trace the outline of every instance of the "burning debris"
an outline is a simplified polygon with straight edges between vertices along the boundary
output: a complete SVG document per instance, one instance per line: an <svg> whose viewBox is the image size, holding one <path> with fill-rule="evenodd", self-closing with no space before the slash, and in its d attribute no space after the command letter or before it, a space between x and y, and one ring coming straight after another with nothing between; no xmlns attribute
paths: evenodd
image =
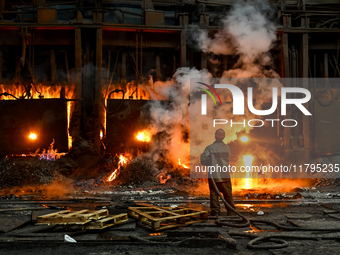
<svg viewBox="0 0 340 255"><path fill-rule="evenodd" d="M136 139L139 141L149 143L151 140L152 136L152 132L149 130L141 130L143 131L139 131L136 135Z"/></svg>
<svg viewBox="0 0 340 255"><path fill-rule="evenodd" d="M50 145L50 146L47 150L47 152L44 148L42 152L43 153L39 153L39 151L40 149L37 150L36 153L31 155L32 156L36 156L40 159L43 160L51 161L55 161L56 159L60 159L61 156L65 156L67 154L65 153L58 153L58 150L53 148L55 142L53 139L53 141Z"/></svg>
<svg viewBox="0 0 340 255"><path fill-rule="evenodd" d="M126 157L121 154L120 156L119 154L119 159L118 166L110 175L107 179L108 182L110 182L116 179L119 174L120 174L121 168L125 166L127 163L127 159L128 161L127 157Z"/></svg>
<svg viewBox="0 0 340 255"><path fill-rule="evenodd" d="M146 182L158 181L156 178L157 174L159 170L155 167L154 162L152 158L144 157L139 156L141 157L136 157L131 160L120 172L120 173L117 178L117 183L119 183L122 185L140 185Z"/></svg>

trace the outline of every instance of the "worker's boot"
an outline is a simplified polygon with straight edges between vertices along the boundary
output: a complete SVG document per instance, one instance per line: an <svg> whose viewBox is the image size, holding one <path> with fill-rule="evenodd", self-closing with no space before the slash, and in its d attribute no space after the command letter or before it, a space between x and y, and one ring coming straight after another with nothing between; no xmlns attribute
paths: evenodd
<svg viewBox="0 0 340 255"><path fill-rule="evenodd" d="M215 211L211 211L209 215L209 218L218 218L218 217L220 213Z"/></svg>

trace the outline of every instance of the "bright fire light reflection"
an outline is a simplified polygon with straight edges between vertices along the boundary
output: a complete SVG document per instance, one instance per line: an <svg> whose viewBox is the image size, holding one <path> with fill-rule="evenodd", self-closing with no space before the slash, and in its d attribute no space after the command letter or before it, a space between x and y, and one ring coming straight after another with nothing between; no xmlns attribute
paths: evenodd
<svg viewBox="0 0 340 255"><path fill-rule="evenodd" d="M250 189L252 186L252 175L251 171L246 171L245 184L245 189ZM244 162L246 169L251 169L253 158L253 156L250 156L248 155L243 157L244 161Z"/></svg>
<svg viewBox="0 0 340 255"><path fill-rule="evenodd" d="M246 136L243 136L239 139L243 142L248 142L249 140L250 139Z"/></svg>
<svg viewBox="0 0 340 255"><path fill-rule="evenodd" d="M37 139L37 135L35 133L31 132L28 137L29 137L29 139L33 140Z"/></svg>

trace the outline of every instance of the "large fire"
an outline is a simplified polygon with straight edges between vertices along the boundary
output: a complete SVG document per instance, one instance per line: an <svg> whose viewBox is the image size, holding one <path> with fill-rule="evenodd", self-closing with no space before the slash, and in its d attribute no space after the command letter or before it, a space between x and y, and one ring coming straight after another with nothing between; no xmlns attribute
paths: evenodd
<svg viewBox="0 0 340 255"><path fill-rule="evenodd" d="M104 111L103 122L103 127L106 127L106 111L107 103L106 99L122 99L139 100L148 100L150 99L150 95L143 86L139 85L137 89L135 85L133 82L130 82L125 85L122 85L112 84L102 88L102 93L103 97L105 100L103 111ZM110 94L112 91L116 90L116 89L125 91L124 92L124 99L123 97L123 93L119 92L120 93L114 93ZM111 96L108 98L109 94Z"/></svg>
<svg viewBox="0 0 340 255"><path fill-rule="evenodd" d="M60 98L60 93L61 95L62 88L65 88L65 97L68 99L75 99L75 92L74 94L75 87L74 85L66 86L55 85L53 86L47 86L39 84L32 87L30 98L36 99L43 98ZM1 100L14 100L14 97L18 98L22 98L25 93L27 94L24 86L18 85L8 85L0 84L0 93L6 93L11 95L4 96L6 95L1 96ZM67 110L68 130L70 124L71 110L73 106L73 102L67 101ZM72 138L68 131L68 147L71 148L72 144ZM33 140L38 137L33 131L29 136L29 139ZM35 134L35 138L33 133Z"/></svg>
<svg viewBox="0 0 340 255"><path fill-rule="evenodd" d="M121 168L125 165L126 165L127 161L128 161L128 157L125 156L121 154L120 156L119 154L119 159L118 166L109 176L107 179L108 182L110 182L116 179L120 172Z"/></svg>

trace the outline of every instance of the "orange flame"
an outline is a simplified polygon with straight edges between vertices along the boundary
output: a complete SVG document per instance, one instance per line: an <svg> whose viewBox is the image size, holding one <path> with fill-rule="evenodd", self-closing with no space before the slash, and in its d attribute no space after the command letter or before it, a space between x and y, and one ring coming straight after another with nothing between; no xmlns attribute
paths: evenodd
<svg viewBox="0 0 340 255"><path fill-rule="evenodd" d="M178 161L179 166L181 166L186 169L189 169L190 167L184 164L181 164L181 162L179 158Z"/></svg>
<svg viewBox="0 0 340 255"><path fill-rule="evenodd" d="M139 85L137 91L134 82L130 82L125 85L119 85L115 84L107 85L107 88L103 87L102 89L102 93L103 97L105 100L105 106L103 109L104 112L103 127L106 127L106 112L105 110L107 106L107 102L106 99L108 99L108 96L111 92L112 91L116 89L123 90L124 92L124 99L128 99L137 100L141 99L144 100L148 100L150 99L150 95L143 86ZM112 93L110 97L110 99L122 99L123 94L121 92L117 93ZM137 95L138 93L138 97L137 99Z"/></svg>
<svg viewBox="0 0 340 255"><path fill-rule="evenodd" d="M108 182L110 182L117 178L118 174L119 175L121 167L125 165L126 165L126 164L128 160L128 158L123 156L122 153L119 157L119 160L117 169L114 170L107 179Z"/></svg>
<svg viewBox="0 0 340 255"><path fill-rule="evenodd" d="M37 156L41 159L44 159L50 161L54 161L62 156L66 155L66 153L58 153L58 150L53 148L53 146L55 142L54 138L53 141L50 145L50 146L47 151L44 148L42 152L42 153L39 154L39 148L34 155L33 153L32 156Z"/></svg>
<svg viewBox="0 0 340 255"><path fill-rule="evenodd" d="M141 130L143 131L139 131L136 135L136 139L139 141L146 142L150 142L151 140L152 134L150 130Z"/></svg>
<svg viewBox="0 0 340 255"><path fill-rule="evenodd" d="M123 90L125 93L124 99L129 99L140 100L138 99L148 100L150 99L150 95L142 85L139 85L137 90L136 92L136 87L134 83L130 82L125 85L126 86L122 85L118 86L117 84L112 84L106 88L103 88L102 93L103 91L104 98L106 99L110 92L116 89ZM114 93L109 97L112 99L122 99L122 94L121 92L119 93ZM137 95L138 93L138 98L136 97Z"/></svg>
<svg viewBox="0 0 340 255"><path fill-rule="evenodd" d="M38 91L46 98L60 98L60 93L63 86L56 85L52 86L47 86L40 84L32 88L31 95L33 99L39 99L39 95ZM24 86L18 85L8 85L0 84L0 93L6 92L13 95L18 98L19 98L24 94L25 90ZM64 86L65 90L65 97L68 99L75 99L75 94L74 92L75 88L74 84L69 86ZM67 108L68 130L70 125L71 109L75 102L67 102ZM70 150L72 143L72 138L68 131L68 146ZM15 99L11 96L2 96L0 100L12 100Z"/></svg>
<svg viewBox="0 0 340 255"><path fill-rule="evenodd" d="M165 178L163 174L162 173L159 177L159 180L160 184L165 184L167 180L171 179L171 175L167 175Z"/></svg>

